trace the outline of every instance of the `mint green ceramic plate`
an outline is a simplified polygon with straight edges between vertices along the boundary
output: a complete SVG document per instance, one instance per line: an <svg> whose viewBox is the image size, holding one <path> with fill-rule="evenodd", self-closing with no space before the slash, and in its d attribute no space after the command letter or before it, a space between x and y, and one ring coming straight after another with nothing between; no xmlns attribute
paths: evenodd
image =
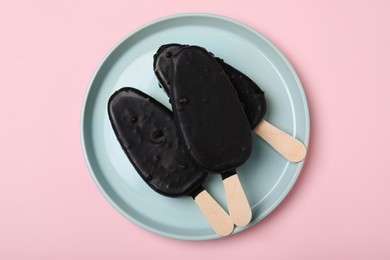
<svg viewBox="0 0 390 260"><path fill-rule="evenodd" d="M152 68L153 55L161 44L172 43L192 44L203 46L243 72L259 84L266 93L267 105L266 120L293 135L308 145L309 135L309 112L303 88L292 66L276 47L262 35L242 23L220 16L205 14L179 14L154 21L131 33L112 48L98 67L90 83L83 106L81 128L82 143L86 161L97 185L109 202L127 219L149 231L172 238L191 240L203 240L219 238L210 227L194 202L191 198L167 198L153 191L139 176L125 155L116 139L110 124L107 112L107 103L110 96L114 91L125 86L135 87L149 94L169 108L168 98L159 87ZM234 229L235 234L257 223L272 211L285 197L294 184L301 170L303 163L289 163L276 152L259 137L254 135L254 150L248 162L237 170L253 212L253 219L249 226ZM226 210L224 192L220 176L210 176L205 183L206 188Z"/></svg>

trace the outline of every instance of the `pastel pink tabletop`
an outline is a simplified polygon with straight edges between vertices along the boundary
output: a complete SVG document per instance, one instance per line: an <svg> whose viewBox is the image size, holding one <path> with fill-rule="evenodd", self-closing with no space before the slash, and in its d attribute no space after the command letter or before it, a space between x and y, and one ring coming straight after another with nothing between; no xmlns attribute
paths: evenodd
<svg viewBox="0 0 390 260"><path fill-rule="evenodd" d="M42 1L2 0L0 6L0 153L0 259L224 259L390 259L390 171L388 166L390 141L390 2L385 0L325 1L298 0L294 1L207 1L201 0L171 1ZM298 72L309 102L311 125L309 153L298 181L283 203L271 214L250 229L227 238L200 242L184 241L166 238L140 228L122 216L108 203L95 184L84 160L80 137L80 118L83 100L90 79L100 61L113 45L134 29L157 18L182 12L206 12L227 16L241 21L262 33L280 48Z"/></svg>

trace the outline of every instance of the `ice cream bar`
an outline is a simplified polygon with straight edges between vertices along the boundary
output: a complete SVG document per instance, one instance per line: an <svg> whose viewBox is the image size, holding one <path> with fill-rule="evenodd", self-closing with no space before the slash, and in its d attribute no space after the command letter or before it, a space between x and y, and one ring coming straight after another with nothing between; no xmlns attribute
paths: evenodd
<svg viewBox="0 0 390 260"><path fill-rule="evenodd" d="M208 174L190 161L185 154L184 149L179 139L173 119L171 111L154 99L141 91L133 88L124 88L115 92L110 98L108 104L108 113L110 121L116 136L122 148L138 173L147 184L154 190L163 195L172 197L187 196L192 196L203 212L210 224L218 234L225 235L230 234L233 229L233 225L228 215L210 196L203 188L202 184Z"/></svg>

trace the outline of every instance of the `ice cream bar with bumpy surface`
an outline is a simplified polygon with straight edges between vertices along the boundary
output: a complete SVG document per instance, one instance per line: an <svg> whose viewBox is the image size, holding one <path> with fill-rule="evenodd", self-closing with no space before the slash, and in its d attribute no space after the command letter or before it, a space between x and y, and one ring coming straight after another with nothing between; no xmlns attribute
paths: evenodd
<svg viewBox="0 0 390 260"><path fill-rule="evenodd" d="M208 51L198 46L189 46L171 45L166 48L160 48L154 58L154 70L160 83L169 95L173 109L175 122L179 133L184 143L190 158L208 172L221 173L224 183L229 212L235 224L241 226L248 224L251 219L251 210L235 170L247 160L251 152L252 142L251 129L238 96L228 77L220 65Z"/></svg>
<svg viewBox="0 0 390 260"><path fill-rule="evenodd" d="M261 137L283 156L290 161L295 162L302 161L306 155L306 148L303 143L281 130L270 124L270 123L263 119L266 112L266 102L264 93L259 86L243 73L225 62L221 58L214 57L221 66L229 77L238 94L251 127L255 133ZM160 84L168 94L170 89L171 78L170 67L172 63L172 56L182 48L183 48L189 45L173 44L162 45L154 56L154 69Z"/></svg>
<svg viewBox="0 0 390 260"><path fill-rule="evenodd" d="M227 214L210 196L203 188L202 185L207 175L208 174L190 161L185 154L184 149L179 139L173 119L171 111L154 99L146 94L134 88L124 88L115 92L110 98L108 104L108 112L110 121L116 136L122 148L136 170L142 178L152 189L161 194L172 197L187 196L192 196L203 212L210 224L217 233L221 235L227 235L231 233L233 229L233 224ZM211 207L213 210L206 210Z"/></svg>

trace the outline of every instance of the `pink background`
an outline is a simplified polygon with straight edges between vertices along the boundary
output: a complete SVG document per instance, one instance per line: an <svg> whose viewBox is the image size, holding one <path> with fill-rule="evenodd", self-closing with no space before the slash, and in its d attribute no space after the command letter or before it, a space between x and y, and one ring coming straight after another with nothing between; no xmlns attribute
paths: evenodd
<svg viewBox="0 0 390 260"><path fill-rule="evenodd" d="M184 1L116 1L30 1L2 0L0 4L0 159L0 259L244 259L390 259L390 171L388 167L390 140L390 104L390 2L386 0L356 1L265 1L261 0L219 1L188 0ZM309 153L302 173L287 199L267 218L245 232L220 240L198 242L180 241L161 237L142 229L125 219L107 202L93 181L84 161L80 139L80 116L84 94L94 70L108 50L128 33L147 22L163 16L183 12L200 12L221 14L240 20L261 32L277 45L288 57L300 76L308 98L311 115L311 136Z"/></svg>

